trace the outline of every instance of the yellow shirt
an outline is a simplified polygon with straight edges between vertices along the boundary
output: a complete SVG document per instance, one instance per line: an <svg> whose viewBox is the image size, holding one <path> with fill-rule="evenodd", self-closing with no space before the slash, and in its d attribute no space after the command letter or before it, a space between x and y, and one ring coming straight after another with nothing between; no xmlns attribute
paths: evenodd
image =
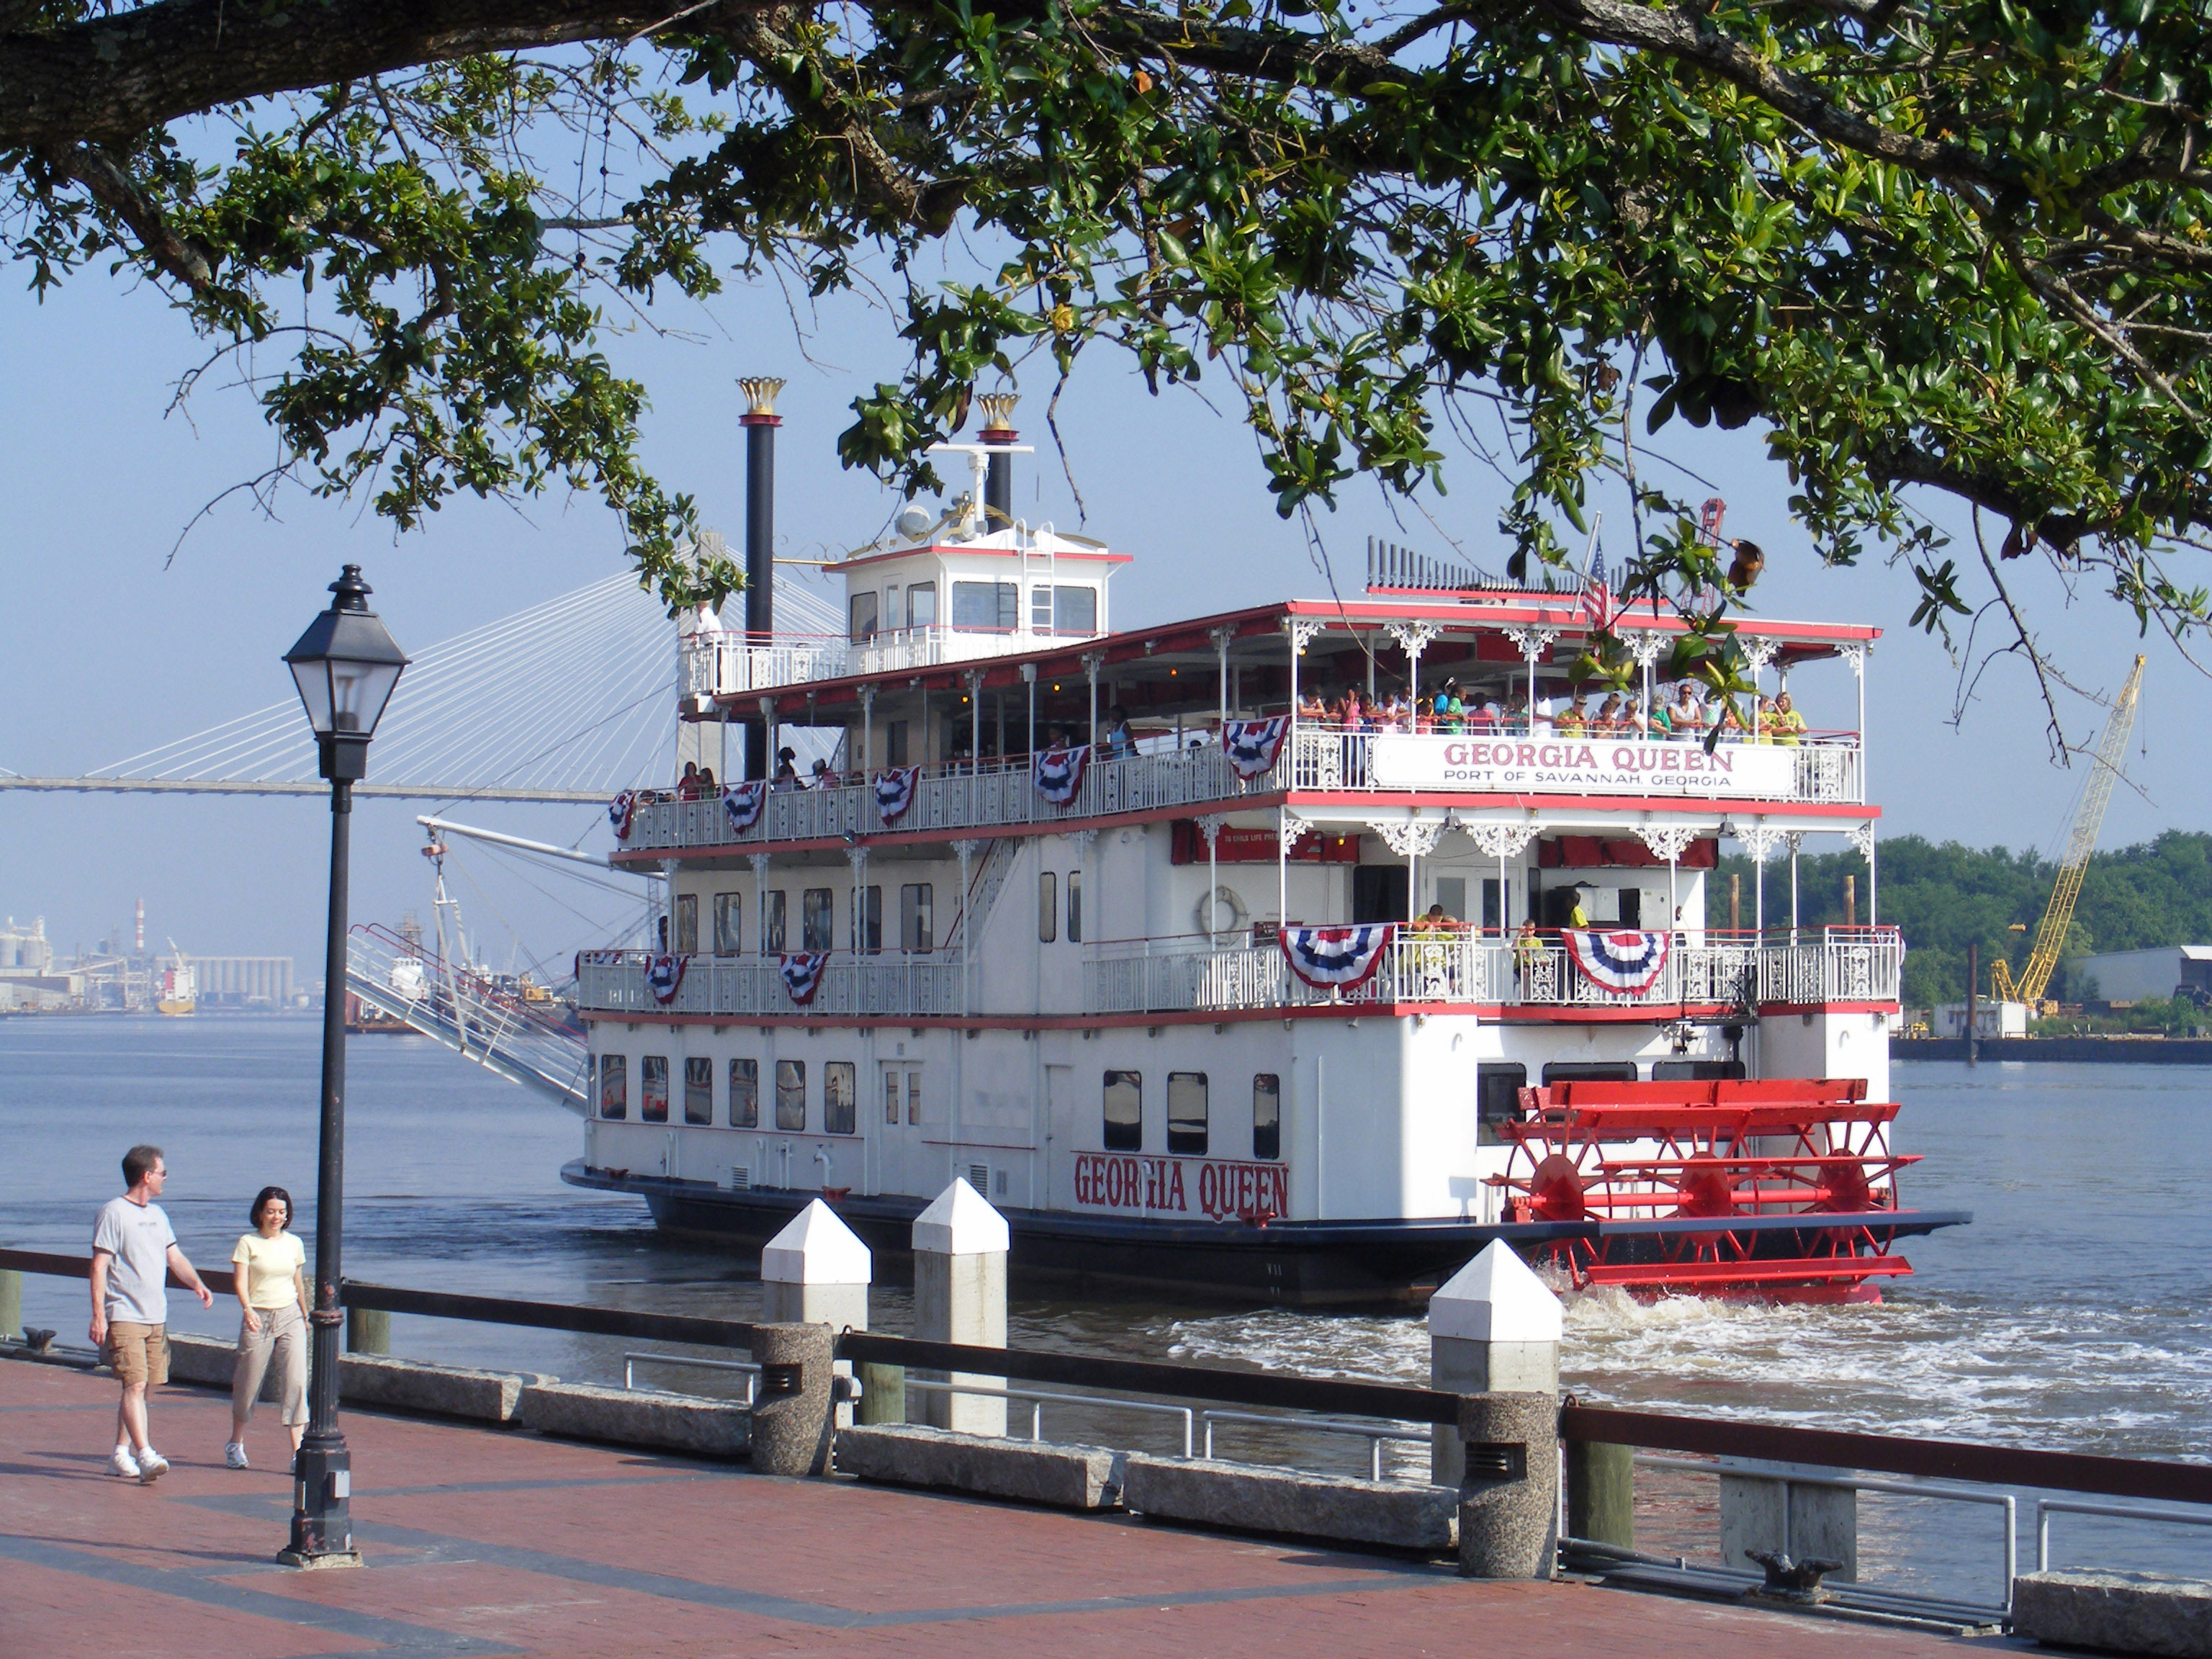
<svg viewBox="0 0 2212 1659"><path fill-rule="evenodd" d="M242 1236L234 1251L233 1264L246 1273L247 1304L257 1310L276 1309L298 1304L299 1297L294 1276L305 1264L303 1243L289 1231L282 1231L273 1238L264 1237L257 1231Z"/></svg>

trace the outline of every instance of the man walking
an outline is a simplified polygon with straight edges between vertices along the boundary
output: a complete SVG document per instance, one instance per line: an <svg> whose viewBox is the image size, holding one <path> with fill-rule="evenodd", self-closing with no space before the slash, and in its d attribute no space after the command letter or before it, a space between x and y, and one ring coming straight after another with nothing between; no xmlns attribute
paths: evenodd
<svg viewBox="0 0 2212 1659"><path fill-rule="evenodd" d="M177 1244L168 1218L155 1200L161 1195L167 1172L161 1148L143 1145L132 1147L121 1160L126 1191L101 1207L93 1240L90 1339L121 1382L117 1442L109 1468L114 1474L151 1484L169 1465L149 1443L146 1389L168 1381L166 1280L170 1270L209 1307L213 1297Z"/></svg>

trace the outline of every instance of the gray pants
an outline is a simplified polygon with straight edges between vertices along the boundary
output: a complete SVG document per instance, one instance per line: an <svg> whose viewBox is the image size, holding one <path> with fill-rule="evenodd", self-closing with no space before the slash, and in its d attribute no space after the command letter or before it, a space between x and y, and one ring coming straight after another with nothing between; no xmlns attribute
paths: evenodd
<svg viewBox="0 0 2212 1659"><path fill-rule="evenodd" d="M260 1396L273 1350L277 1366L277 1395L282 1404L282 1421L288 1425L306 1424L309 1415L305 1399L307 1369L307 1326L296 1302L280 1308L255 1310L261 1328L257 1332L249 1330L241 1318L234 1375L234 1409L236 1415L249 1418L254 1402Z"/></svg>

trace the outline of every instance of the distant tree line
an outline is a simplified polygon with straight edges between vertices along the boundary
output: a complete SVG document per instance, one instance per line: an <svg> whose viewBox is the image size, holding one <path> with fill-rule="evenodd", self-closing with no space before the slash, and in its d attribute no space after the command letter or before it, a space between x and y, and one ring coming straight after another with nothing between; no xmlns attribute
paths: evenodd
<svg viewBox="0 0 2212 1659"><path fill-rule="evenodd" d="M1878 843L1879 921L1899 927L1907 945L1902 998L1908 1007L1964 1000L1967 945L1979 945L1982 993L1988 994L1990 965L2002 957L2023 969L2057 878L2057 866L2033 852L1973 848L1907 835ZM2076 1001L2082 992L2075 960L2090 954L2212 941L2212 834L2168 830L2150 842L2094 854L2075 910L2059 970L2045 994ZM1844 922L1845 878L1856 878L1856 920L1869 921L1866 862L1849 850L1799 860L1800 921L1807 927ZM1754 869L1749 860L1724 858L1708 888L1707 920L1726 923L1729 876L1741 876L1744 926L1752 925ZM1770 925L1786 925L1789 916L1789 867L1785 856L1766 866L1766 915Z"/></svg>

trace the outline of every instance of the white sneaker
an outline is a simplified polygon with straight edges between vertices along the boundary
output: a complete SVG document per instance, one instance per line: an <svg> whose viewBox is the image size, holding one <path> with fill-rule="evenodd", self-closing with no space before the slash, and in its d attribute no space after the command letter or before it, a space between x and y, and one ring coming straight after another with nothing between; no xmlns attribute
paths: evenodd
<svg viewBox="0 0 2212 1659"><path fill-rule="evenodd" d="M150 1484L168 1470L169 1465L167 1460L149 1446L137 1455L137 1462L141 1484Z"/></svg>
<svg viewBox="0 0 2212 1659"><path fill-rule="evenodd" d="M232 1442L226 1444L224 1453L226 1467L234 1470L243 1470L250 1468L245 1446L242 1443Z"/></svg>
<svg viewBox="0 0 2212 1659"><path fill-rule="evenodd" d="M109 1466L112 1474L122 1478L135 1480L141 1478L142 1472L140 1464L127 1446L118 1446L112 1453Z"/></svg>

